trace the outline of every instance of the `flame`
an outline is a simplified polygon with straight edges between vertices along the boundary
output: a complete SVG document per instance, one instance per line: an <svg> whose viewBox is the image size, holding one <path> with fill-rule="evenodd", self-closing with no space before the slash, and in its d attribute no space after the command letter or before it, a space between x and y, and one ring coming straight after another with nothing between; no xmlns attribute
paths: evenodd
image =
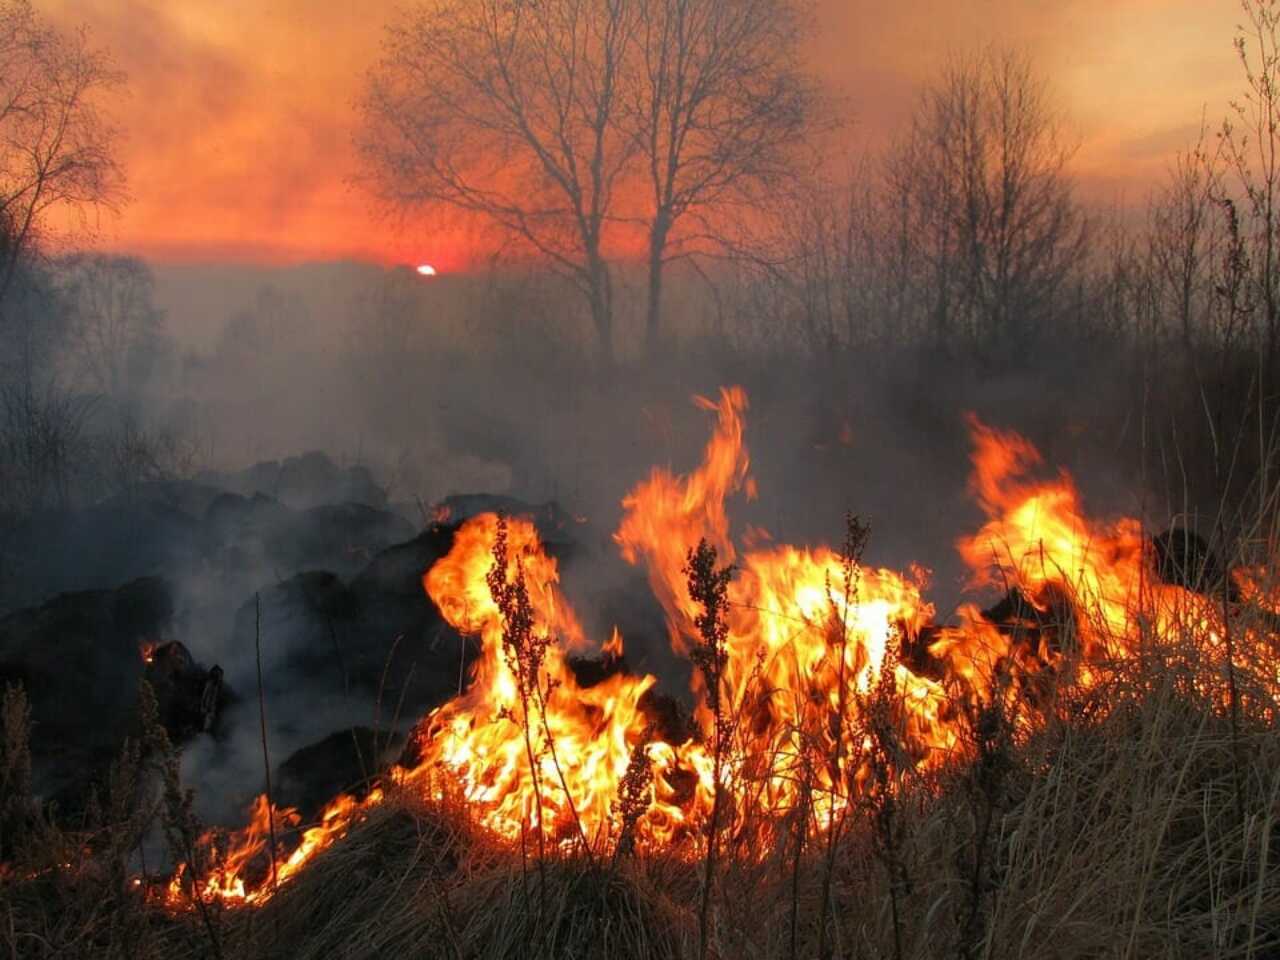
<svg viewBox="0 0 1280 960"><path fill-rule="evenodd" d="M544 552L533 523L527 519L505 520L509 550L506 578L522 577L529 588L535 636L550 639L532 694L523 695L510 657L503 652L504 618L486 583L501 522L494 514L470 518L457 532L452 550L424 578L426 589L447 621L464 634L479 635L483 646L466 693L428 716L417 733L424 750L421 764L405 778L411 782L444 772L485 825L501 836L514 839L530 826L560 839L575 832L579 822L588 838L601 835L610 821L610 811L633 748L641 743L647 721L640 701L656 680L617 674L592 687L582 688L567 663L566 652L587 648L578 620L559 592L558 563Z"/></svg>
<svg viewBox="0 0 1280 960"><path fill-rule="evenodd" d="M1072 665L1076 683L1097 683L1114 659L1139 654L1143 645L1193 633L1219 658L1229 632L1225 603L1158 581L1149 544L1136 519L1088 519L1069 476L1034 479L1041 457L1024 438L968 419L974 445L970 490L987 517L979 530L956 541L975 590L996 587L1009 598L1008 617L994 621L971 602L960 608L956 625L936 628L922 568L899 572L864 563L859 552L788 545L750 529L741 550L732 539L726 503L734 494L755 495L743 433L747 394L737 387L694 401L716 418L701 464L685 476L657 468L622 500L624 513L614 538L625 560L643 566L665 613L671 648L683 656L696 648L701 607L689 594L686 565L691 549L704 539L734 571L727 586L725 660L717 678L694 671L694 730L684 738L658 728L649 705L656 678L616 673L591 686L579 682L569 656L598 650L616 661L624 645L617 628L602 645L590 642L560 588L559 569L529 518L478 515L459 526L449 553L424 573L424 588L450 626L481 641L466 692L430 713L414 730L418 761L392 769L383 784L421 797L457 799L498 838L604 850L624 829L618 801L636 756L650 764L632 839L651 849L697 853L715 798L717 775L727 787L726 831L761 841L801 810L820 831L852 806L867 783L871 731L886 721L876 705L889 694L900 771L933 769L967 749L956 701L1001 698L1021 731L1035 726L1045 706L1026 693L1036 676ZM263 797L198 886L178 871L166 896L173 906L194 894L244 904L261 903L386 798L380 787L362 799L337 797L288 855L270 848L270 833L293 833L297 812L272 809ZM710 747L718 733L708 682L718 683L716 702L732 716L726 764L719 773ZM1266 606L1277 593L1259 571L1237 571L1240 594ZM1234 640L1243 657L1264 653L1270 638L1240 630ZM494 586L527 592L527 607L503 607ZM930 665L903 655L924 641Z"/></svg>
<svg viewBox="0 0 1280 960"><path fill-rule="evenodd" d="M1232 578L1243 600L1254 605L1271 614L1280 615L1280 581L1277 577L1276 566L1257 565L1249 567L1238 567L1232 571Z"/></svg>
<svg viewBox="0 0 1280 960"><path fill-rule="evenodd" d="M1024 475L1041 461L1038 454L1022 437L992 429L971 416L970 425L975 445L971 490L989 519L976 534L958 539L957 548L973 573L973 586L1013 585L1044 613L1056 597L1066 598L1071 630L1085 666L1109 659L1137 655L1143 642L1169 640L1190 628L1214 645L1223 635L1221 607L1204 595L1163 582L1155 575L1152 551L1139 521L1128 517L1105 523L1086 518L1074 483L1064 471L1054 481L1030 481ZM1065 651L1042 651L1057 656Z"/></svg>
<svg viewBox="0 0 1280 960"><path fill-rule="evenodd" d="M880 681L880 670L905 631L917 631L934 613L920 595L920 578L882 569L860 569L856 588L842 589L845 572L841 555L831 550L778 545L746 552L729 587L727 663L722 676L722 698L748 718L741 725L739 754L758 759L740 772L751 788L735 792L739 822L777 819L794 808L801 785L821 791L827 816L844 806L839 795L856 751L846 751L834 771L826 761L837 753L830 742L815 754L810 734L825 727L819 715L840 708L842 680L846 693L867 694ZM683 654L696 641L699 606L689 597L684 566L689 550L702 539L716 547L720 560L732 562L738 555L728 535L724 498L747 486L749 459L742 441L746 394L736 388L722 391L719 405L699 398L699 405L717 412L717 425L701 467L683 478L657 469L622 502L626 512L615 537L627 561L646 564L652 588L665 607L673 648ZM919 705L922 718L935 714L942 699L942 688L899 667L894 677ZM709 812L712 774L698 744L684 744L682 757L699 771L700 817ZM714 735L704 678L695 673L696 717L705 743ZM931 746L949 747L949 738L928 736Z"/></svg>
<svg viewBox="0 0 1280 960"><path fill-rule="evenodd" d="M730 536L725 499L742 488L748 478L749 460L743 441L743 415L748 407L745 391L735 387L722 389L719 405L704 397L694 397L698 407L717 413L717 424L705 452L702 464L687 477L679 478L667 470L657 468L621 502L626 512L614 538L628 563L646 562L651 586L666 611L672 645L677 653L687 653L685 638L690 637L698 607L688 595L682 570L689 550L704 538L716 549L722 562L731 563L736 555Z"/></svg>
<svg viewBox="0 0 1280 960"><path fill-rule="evenodd" d="M606 641L602 647L602 652L607 659L616 660L621 659L624 654L624 645L621 633L615 625L612 630L610 638Z"/></svg>
<svg viewBox="0 0 1280 960"><path fill-rule="evenodd" d="M290 854L282 857L278 838L276 850L271 847L271 838L295 831L300 819L296 809L274 807L263 794L255 799L248 810L248 825L224 838L216 831L208 831L199 838L197 849L201 858L212 862L212 867L201 874L198 883L191 880L186 863L180 863L163 894L164 904L173 909L182 909L199 899L205 902L217 900L229 905L252 905L265 902L279 886L298 873L319 853L347 834L352 826L371 808L381 803L386 796L381 788L375 788L362 801L344 793L331 801L322 812L319 822L302 832L300 841Z"/></svg>

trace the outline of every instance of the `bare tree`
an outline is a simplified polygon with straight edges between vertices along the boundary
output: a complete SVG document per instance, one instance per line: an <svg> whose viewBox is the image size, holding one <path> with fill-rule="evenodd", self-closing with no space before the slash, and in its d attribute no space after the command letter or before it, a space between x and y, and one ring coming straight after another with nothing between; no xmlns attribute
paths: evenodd
<svg viewBox="0 0 1280 960"><path fill-rule="evenodd" d="M1020 342L1049 319L1058 297L1082 263L1089 227L1073 197L1065 167L1071 155L1046 87L1024 55L993 52L971 61L957 62L924 94L911 131L890 160L890 186L902 202L901 242L915 248L914 260L927 264L932 300L930 325L939 339L966 334L988 343L1002 338Z"/></svg>
<svg viewBox="0 0 1280 960"><path fill-rule="evenodd" d="M149 354L153 354L163 330L163 315L154 302L154 278L149 268L137 258L105 255L80 255L66 259L63 265L65 289L71 311L70 350L77 378L93 391L118 399L134 386Z"/></svg>
<svg viewBox="0 0 1280 960"><path fill-rule="evenodd" d="M383 197L402 207L443 205L487 221L572 281L587 299L603 357L611 360L613 343L613 286L607 254L640 230L647 253L648 281L646 339L652 352L660 337L663 268L673 259L725 248L724 222L739 210L756 210L761 200L794 174L796 149L814 115L815 90L799 66L802 20L797 0L432 0L392 26L385 58L370 82L363 105L367 122L361 144L373 180Z"/></svg>
<svg viewBox="0 0 1280 960"><path fill-rule="evenodd" d="M3 520L48 507L64 508L71 504L74 478L87 462L86 423L93 409L93 402L83 397L76 397L50 384L38 389L28 382L16 385L0 385L0 529Z"/></svg>
<svg viewBox="0 0 1280 960"><path fill-rule="evenodd" d="M366 123L360 145L371 177L382 197L403 208L445 206L482 219L571 281L587 300L602 360L613 362L612 282L606 252L606 230L615 212L616 193L633 151L619 127L620 79L639 8L629 0L434 0L405 15L390 28L384 59L369 81L362 105Z"/></svg>
<svg viewBox="0 0 1280 960"><path fill-rule="evenodd" d="M110 207L122 197L123 175L113 153L115 131L97 106L100 95L117 87L123 80L103 52L91 46L84 31L65 36L38 19L28 0L0 0L0 311L21 263L32 253L42 233L48 231L47 217L58 207L86 218L94 209Z"/></svg>
<svg viewBox="0 0 1280 960"><path fill-rule="evenodd" d="M1218 213L1221 206L1214 201L1221 193L1219 164L1216 157L1206 152L1204 131L1192 149L1175 157L1168 181L1152 200L1148 244L1158 316L1172 318L1176 324L1188 367L1194 368L1204 320L1213 303L1213 278L1211 264L1221 240Z"/></svg>
<svg viewBox="0 0 1280 960"><path fill-rule="evenodd" d="M651 355L659 343L663 270L669 259L720 244L720 221L732 207L751 207L790 178L795 171L796 149L814 115L816 92L799 63L802 29L800 10L794 0L643 0L633 67L627 71L625 121L633 135L643 163L643 175L649 198L647 233L648 281L646 339ZM680 231L684 220L690 221L689 230Z"/></svg>
<svg viewBox="0 0 1280 960"><path fill-rule="evenodd" d="M1275 363L1280 345L1280 302L1277 230L1280 226L1280 94L1280 5L1274 0L1240 0L1246 22L1238 28L1235 47L1245 75L1246 87L1241 97L1230 103L1230 114L1224 121L1220 135L1226 159L1245 195L1250 243L1268 364Z"/></svg>
<svg viewBox="0 0 1280 960"><path fill-rule="evenodd" d="M882 202L872 192L864 164L851 165L845 180L822 176L799 180L772 204L767 230L761 234L772 242L749 266L761 277L771 298L780 301L774 323L782 326L776 333L807 348L818 361L834 360L838 350L864 344L883 331L886 316L884 296L885 251L882 247Z"/></svg>

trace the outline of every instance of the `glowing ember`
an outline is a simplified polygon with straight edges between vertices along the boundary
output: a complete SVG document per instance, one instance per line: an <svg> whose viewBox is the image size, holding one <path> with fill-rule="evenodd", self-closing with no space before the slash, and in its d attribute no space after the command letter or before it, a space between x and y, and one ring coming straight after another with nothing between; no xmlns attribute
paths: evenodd
<svg viewBox="0 0 1280 960"><path fill-rule="evenodd" d="M976 586L999 585L1025 599L1030 619L1061 612L1054 639L997 628L972 605L961 608L958 626L930 628L935 609L922 597L928 574L918 568L901 573L864 564L853 553L778 543L757 529L735 544L725 506L729 497L754 493L743 435L747 395L734 387L697 403L717 417L702 463L686 476L657 468L628 494L615 540L627 562L645 566L651 587L664 608L671 646L682 656L695 646L700 605L690 599L685 561L703 539L735 570L728 587L728 636L718 695L733 715L723 829L760 835L788 822L804 795L813 797L813 829L822 829L866 789L867 743L876 696L890 692L901 767L934 768L964 749L957 704L1002 696L1017 729L1027 730L1041 719L1033 697L1018 697L1016 682L1073 661L1077 683L1096 683L1113 657L1136 654L1140 644L1194 630L1211 653L1221 648L1222 608L1201 595L1160 582L1138 521L1096 522L1085 517L1071 479L1030 480L1040 456L1023 438L969 420L974 442L972 492L988 519L980 530L956 543ZM641 814L627 822L638 846L696 855L713 802L712 716L702 671L694 671L695 736L667 742L649 706L655 678L617 673L584 687L569 666L569 653L621 657L624 641L616 629L604 643L589 641L559 587L558 562L546 553L531 520L482 514L459 526L450 552L423 575L424 588L452 627L482 642L467 691L422 719L415 732L420 761L391 771L387 782L425 797L458 796L474 817L500 838L608 850L622 829L618 798L634 757L648 758ZM385 797L380 788L363 799L339 796L287 857L268 850L270 818L278 831L297 817L256 801L249 826L232 837L201 885L202 897L259 904L278 884L286 882ZM1272 586L1240 572L1243 594L1270 602ZM177 906L191 895L180 872L169 887L168 902ZM1268 638L1238 636L1240 655L1252 656ZM906 650L926 651L931 669L923 670Z"/></svg>

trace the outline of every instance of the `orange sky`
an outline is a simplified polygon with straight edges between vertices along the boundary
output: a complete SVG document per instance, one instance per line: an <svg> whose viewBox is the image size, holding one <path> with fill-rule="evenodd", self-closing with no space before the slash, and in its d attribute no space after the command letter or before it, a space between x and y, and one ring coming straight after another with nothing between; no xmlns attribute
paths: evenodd
<svg viewBox="0 0 1280 960"><path fill-rule="evenodd" d="M403 0L35 0L61 24L87 24L129 75L130 94L115 111L127 137L122 147L133 202L103 226L100 244L163 260L228 260L278 262L357 257L387 262L434 261L445 267L464 265L480 241L421 222L405 228L380 218L369 198L348 181L356 169L351 140L361 80L378 55L384 25ZM993 40L1030 49L1049 73L1081 143L1075 170L1091 196L1140 202L1175 150L1195 135L1203 109L1215 125L1239 83L1231 42L1240 7L1232 0L818 0L814 68L842 95L854 120L850 144L877 142L900 121L911 103L913 84L929 76L947 54Z"/></svg>

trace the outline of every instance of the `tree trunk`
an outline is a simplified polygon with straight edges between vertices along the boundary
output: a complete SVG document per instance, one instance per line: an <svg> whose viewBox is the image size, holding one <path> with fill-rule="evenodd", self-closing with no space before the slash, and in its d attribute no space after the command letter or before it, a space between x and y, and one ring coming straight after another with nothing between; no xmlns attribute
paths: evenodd
<svg viewBox="0 0 1280 960"><path fill-rule="evenodd" d="M652 360L659 355L661 344L661 303L663 282L664 256L669 228L665 215L659 214L652 226L650 233L648 268L648 291L646 321L646 349L648 357Z"/></svg>
<svg viewBox="0 0 1280 960"><path fill-rule="evenodd" d="M590 252L589 257L589 292L588 296L593 326L597 338L598 363L601 369L606 371L612 369L615 359L614 354L611 297L611 284L607 263L595 252Z"/></svg>
<svg viewBox="0 0 1280 960"><path fill-rule="evenodd" d="M4 328L5 308L16 271L18 259L17 243L8 237L6 232L0 230L0 329Z"/></svg>

